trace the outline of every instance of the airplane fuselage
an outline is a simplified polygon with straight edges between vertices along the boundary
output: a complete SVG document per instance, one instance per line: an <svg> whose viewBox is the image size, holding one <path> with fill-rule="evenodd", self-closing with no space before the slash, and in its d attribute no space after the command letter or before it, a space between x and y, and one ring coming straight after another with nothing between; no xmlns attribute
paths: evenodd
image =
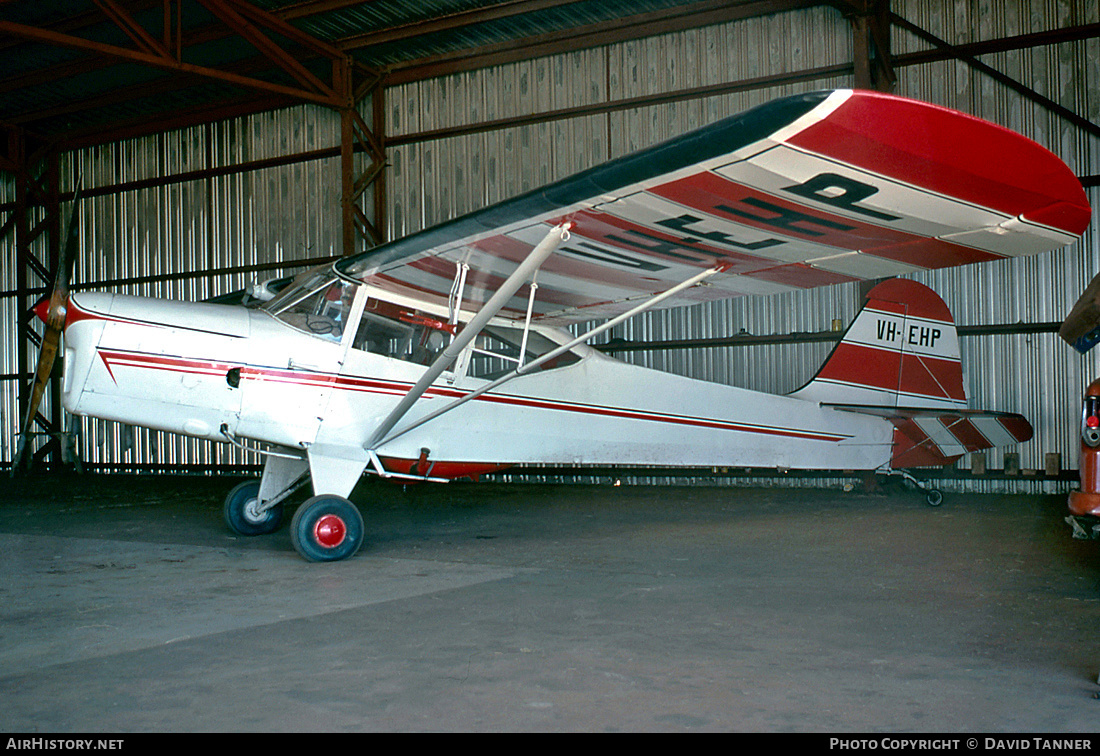
<svg viewBox="0 0 1100 756"><path fill-rule="evenodd" d="M84 293L73 298L65 334L64 405L71 412L212 440L249 439L305 454L313 447L363 449L379 424L426 370L425 365L356 348L350 329L339 338L308 334L263 310L223 305L180 303L110 294ZM871 470L889 461L893 427L884 419L833 410L818 403L702 381L626 364L581 344L560 365L524 375L377 447L378 456L394 469L407 470L414 461L425 459L443 476L513 464L709 466ZM492 376L477 377L468 360L459 360L460 370L445 372L417 403L396 430L486 384ZM328 484L314 473L314 491L347 495L346 483ZM565 343L571 336L553 328L532 328L548 342Z"/></svg>

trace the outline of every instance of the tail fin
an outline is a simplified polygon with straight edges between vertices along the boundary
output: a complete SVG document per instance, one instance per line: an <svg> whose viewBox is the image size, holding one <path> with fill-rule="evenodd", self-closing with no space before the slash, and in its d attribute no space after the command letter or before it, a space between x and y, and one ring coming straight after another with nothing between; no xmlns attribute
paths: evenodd
<svg viewBox="0 0 1100 756"><path fill-rule="evenodd" d="M908 279L892 279L876 285L868 294L866 303L816 376L791 396L821 403L889 407L964 409L967 403L962 374L957 333L951 313L941 298L928 287Z"/></svg>
<svg viewBox="0 0 1100 756"><path fill-rule="evenodd" d="M894 435L889 465L894 468L944 465L954 461L964 454L1030 440L1033 430L1028 421L1019 414L966 410L967 400L963 383L957 333L951 313L941 298L926 286L904 279L891 279L870 290L865 305L816 376L791 396L830 405L840 410L880 416L894 424Z"/></svg>

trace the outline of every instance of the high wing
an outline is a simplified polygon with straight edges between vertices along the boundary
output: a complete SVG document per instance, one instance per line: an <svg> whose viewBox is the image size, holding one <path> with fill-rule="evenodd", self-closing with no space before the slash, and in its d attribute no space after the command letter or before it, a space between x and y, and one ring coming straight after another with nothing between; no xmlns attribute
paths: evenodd
<svg viewBox="0 0 1100 756"><path fill-rule="evenodd" d="M1033 141L1002 127L947 109L894 96L864 91L840 90L799 95L783 99L337 263L339 270L386 291L446 306L460 265L469 265L462 301L472 307L486 300L554 225L571 222L571 237L538 271L534 320L556 324L610 317L704 269L720 266L725 271L663 303L672 306L749 294L767 294L1044 252L1074 242L1089 223L1091 211L1081 184L1060 159ZM527 311L527 293L520 290L500 314L519 318Z"/></svg>

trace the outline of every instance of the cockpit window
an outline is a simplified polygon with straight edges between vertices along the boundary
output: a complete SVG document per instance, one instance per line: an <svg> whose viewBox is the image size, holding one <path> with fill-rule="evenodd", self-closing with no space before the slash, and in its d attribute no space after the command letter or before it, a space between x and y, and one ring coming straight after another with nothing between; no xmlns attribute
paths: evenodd
<svg viewBox="0 0 1100 756"><path fill-rule="evenodd" d="M369 299L365 307L352 346L354 348L428 366L450 342L456 326L434 316L379 300Z"/></svg>
<svg viewBox="0 0 1100 756"><path fill-rule="evenodd" d="M338 278L333 274L323 271L312 271L302 276L301 280L264 305L265 309L287 324L313 335L339 341L347 324L352 304L358 285Z"/></svg>
<svg viewBox="0 0 1100 756"><path fill-rule="evenodd" d="M431 364L462 327L430 314L371 298L366 304L352 346L362 350L423 365ZM466 374L473 377L491 379L504 375L518 366L523 334L523 328L487 326L472 343ZM557 343L536 331L528 331L523 363L527 363L558 347ZM542 371L577 363L580 358L572 352L567 352L540 366Z"/></svg>
<svg viewBox="0 0 1100 756"><path fill-rule="evenodd" d="M492 380L502 376L518 367L521 363L520 354L523 347L522 363L526 364L560 345L536 331L528 331L525 345L523 328L488 326L474 339L474 350L467 369L467 376ZM570 350L539 366L537 370L549 370L576 363L581 359Z"/></svg>

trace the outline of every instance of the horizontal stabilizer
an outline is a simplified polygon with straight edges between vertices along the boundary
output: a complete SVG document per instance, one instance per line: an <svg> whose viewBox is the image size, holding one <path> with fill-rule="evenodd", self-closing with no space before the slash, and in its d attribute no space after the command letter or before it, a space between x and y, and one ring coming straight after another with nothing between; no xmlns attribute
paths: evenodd
<svg viewBox="0 0 1100 756"><path fill-rule="evenodd" d="M881 407L850 405L833 405L834 409L879 416L889 420L894 426L894 439L890 466L895 469L913 467L940 466L952 463L964 454L1025 442L1033 436L1033 430L1028 420L1019 414L976 410L964 410L947 413L930 409Z"/></svg>

